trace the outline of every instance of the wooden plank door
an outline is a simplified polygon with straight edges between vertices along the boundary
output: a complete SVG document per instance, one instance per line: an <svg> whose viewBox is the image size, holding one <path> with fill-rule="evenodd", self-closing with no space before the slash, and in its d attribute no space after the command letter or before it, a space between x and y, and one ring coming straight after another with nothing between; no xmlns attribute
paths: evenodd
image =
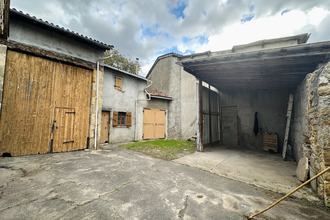
<svg viewBox="0 0 330 220"><path fill-rule="evenodd" d="M154 139L154 111L153 113L152 109L146 109L148 108L144 109L143 120L143 139Z"/></svg>
<svg viewBox="0 0 330 220"><path fill-rule="evenodd" d="M154 138L157 139L163 139L165 138L166 128L166 111L164 110L158 110L158 109L154 111L155 117L155 136Z"/></svg>
<svg viewBox="0 0 330 220"><path fill-rule="evenodd" d="M102 111L101 126L101 136L100 141L101 145L103 143L108 143L109 141L109 131L110 125L109 127L110 121L110 112L108 111Z"/></svg>
<svg viewBox="0 0 330 220"><path fill-rule="evenodd" d="M228 107L222 107L222 129L223 141L223 145L231 146L235 147L238 146L238 138L237 119L237 107L235 106L232 106Z"/></svg>
<svg viewBox="0 0 330 220"><path fill-rule="evenodd" d="M146 108L144 109L143 120L143 139L163 139L165 138L166 130L166 112L165 110L157 109Z"/></svg>
<svg viewBox="0 0 330 220"><path fill-rule="evenodd" d="M74 128L75 116L75 112L74 108L55 108L55 116L53 132L54 133L53 144L53 152L59 152L68 151L72 150L74 142Z"/></svg>

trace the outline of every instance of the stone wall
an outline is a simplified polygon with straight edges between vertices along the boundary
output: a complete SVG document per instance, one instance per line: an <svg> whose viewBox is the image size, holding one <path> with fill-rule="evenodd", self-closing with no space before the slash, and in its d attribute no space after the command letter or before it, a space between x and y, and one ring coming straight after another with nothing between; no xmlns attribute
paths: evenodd
<svg viewBox="0 0 330 220"><path fill-rule="evenodd" d="M89 149L95 149L95 137L96 107L96 101L97 79L97 71L95 70L93 71L92 82L91 103L90 112L90 116L89 141ZM103 70L99 72L99 81L98 96L99 94L98 103L98 128L97 147L99 147L99 141L101 133L100 131L101 129L101 114L102 110L103 96L102 97L103 91L103 81L104 75L103 68L99 68Z"/></svg>
<svg viewBox="0 0 330 220"><path fill-rule="evenodd" d="M310 165L310 178L330 166L330 61L328 63L322 66L312 73L307 76L308 104L308 114L307 114L309 133L309 140L311 148ZM326 205L330 207L330 173L328 172L317 179L317 184L313 185L317 187L317 192L320 197L324 199Z"/></svg>

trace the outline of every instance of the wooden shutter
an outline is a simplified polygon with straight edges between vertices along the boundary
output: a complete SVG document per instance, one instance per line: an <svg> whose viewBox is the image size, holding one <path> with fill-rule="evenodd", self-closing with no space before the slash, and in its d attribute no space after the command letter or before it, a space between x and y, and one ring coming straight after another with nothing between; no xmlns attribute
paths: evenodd
<svg viewBox="0 0 330 220"><path fill-rule="evenodd" d="M130 127L131 125L131 120L132 116L131 118L131 112L127 112L126 114L127 118L127 124L126 122L127 127Z"/></svg>
<svg viewBox="0 0 330 220"><path fill-rule="evenodd" d="M118 125L118 112L113 112L113 127L119 126Z"/></svg>
<svg viewBox="0 0 330 220"><path fill-rule="evenodd" d="M116 76L115 77L115 89L120 90L121 92L122 88L122 85L123 81L122 77Z"/></svg>

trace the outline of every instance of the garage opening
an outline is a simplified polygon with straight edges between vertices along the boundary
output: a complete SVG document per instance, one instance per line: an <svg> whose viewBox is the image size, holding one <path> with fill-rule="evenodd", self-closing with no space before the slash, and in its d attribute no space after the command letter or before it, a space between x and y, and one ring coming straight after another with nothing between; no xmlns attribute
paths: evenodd
<svg viewBox="0 0 330 220"><path fill-rule="evenodd" d="M221 115L221 141L223 145L230 145L243 150L251 149L270 150L283 153L284 157L290 157L298 162L303 159L307 161L308 168L303 170L302 178L298 177L302 181L315 175L330 165L329 133L330 129L329 123L330 113L329 105L330 101L330 41L306 44L309 34L304 34L285 38L265 40L245 45L235 46L229 51L209 52L180 57L179 65L199 80L199 85L205 82L219 90ZM282 148L284 141L287 120L289 116L288 106L290 93L294 97L290 132L288 142L290 146ZM322 177L322 181L312 182L312 187L318 190L320 196L326 199L326 203L330 205L330 193L323 190L329 183ZM203 126L197 127L197 149L203 152ZM204 97L199 93L197 108L201 109ZM204 124L201 112L198 121L200 126Z"/></svg>

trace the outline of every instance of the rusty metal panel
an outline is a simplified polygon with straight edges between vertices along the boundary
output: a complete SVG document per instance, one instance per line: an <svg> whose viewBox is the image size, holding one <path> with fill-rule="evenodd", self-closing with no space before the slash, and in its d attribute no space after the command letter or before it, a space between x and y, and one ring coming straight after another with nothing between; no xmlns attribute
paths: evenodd
<svg viewBox="0 0 330 220"><path fill-rule="evenodd" d="M218 113L219 111L218 94L216 93L217 92L211 91L210 98L211 98L210 100L211 112L214 113Z"/></svg>
<svg viewBox="0 0 330 220"><path fill-rule="evenodd" d="M212 138L211 142L213 143L218 142L220 141L219 126L219 116L217 115L212 115L211 118L211 126Z"/></svg>
<svg viewBox="0 0 330 220"><path fill-rule="evenodd" d="M204 144L209 144L210 142L210 128L209 119L209 115L205 114L203 114L203 141Z"/></svg>
<svg viewBox="0 0 330 220"><path fill-rule="evenodd" d="M101 134L100 141L101 145L103 143L108 143L109 141L109 136L110 120L110 112L108 111L102 111L101 124Z"/></svg>
<svg viewBox="0 0 330 220"><path fill-rule="evenodd" d="M203 112L208 112L209 110L209 96L208 89L204 87L203 86L202 93L202 98Z"/></svg>

